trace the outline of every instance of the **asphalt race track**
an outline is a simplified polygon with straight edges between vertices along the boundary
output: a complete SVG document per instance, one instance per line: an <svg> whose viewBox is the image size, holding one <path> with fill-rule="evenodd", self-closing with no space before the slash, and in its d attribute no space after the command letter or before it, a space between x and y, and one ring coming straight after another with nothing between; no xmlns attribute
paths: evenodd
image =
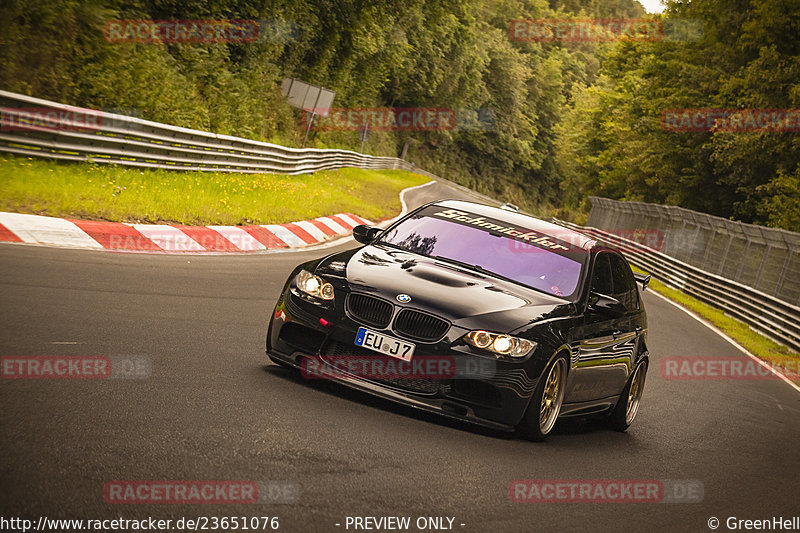
<svg viewBox="0 0 800 533"><path fill-rule="evenodd" d="M98 252L6 244L0 246L0 355L87 355L144 357L152 363L152 374L146 379L68 380L0 380L2 517L49 518L195 518L199 516L279 516L281 531L345 531L345 516L454 516L454 529L465 532L554 531L708 531L709 517L728 518L754 519L799 516L797 475L800 457L800 393L779 380L665 380L660 373L659 360L672 356L745 357L733 346L676 307L646 292L652 362L640 414L627 434L614 433L588 421L561 423L547 443L537 444L450 423L322 382L309 382L268 362L264 353L265 325L284 281L294 264L336 249L237 256L154 255ZM103 494L105 483L115 480L287 480L300 488L297 503L262 505L108 505ZM519 479L598 480L696 480L704 486L702 503L513 503L508 495L509 482ZM438 183L407 194L411 207L434 198L464 196Z"/></svg>

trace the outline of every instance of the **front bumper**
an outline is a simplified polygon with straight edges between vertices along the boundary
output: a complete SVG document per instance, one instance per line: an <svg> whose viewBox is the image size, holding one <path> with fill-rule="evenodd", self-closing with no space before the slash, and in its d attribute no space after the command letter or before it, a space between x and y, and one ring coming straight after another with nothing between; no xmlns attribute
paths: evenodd
<svg viewBox="0 0 800 533"><path fill-rule="evenodd" d="M416 397L411 394L398 391L364 379L339 377L333 378L338 384L407 406L413 407L431 413L497 430L509 432L514 430L514 426L499 423L478 417L470 407L461 405L443 398ZM298 359L309 356L296 351L291 357L272 352L270 357L289 364L299 369Z"/></svg>
<svg viewBox="0 0 800 533"><path fill-rule="evenodd" d="M338 373L330 378L346 386L395 402L462 421L502 431L512 431L522 420L538 379L529 375L525 362L496 361L491 357L491 373L485 375L429 380L380 380L354 375ZM318 302L301 294L290 286L285 290L272 315L268 329L266 352L274 360L299 369L305 357L325 366L341 353L368 355L372 357L382 357L379 353L370 351L355 345L354 341L359 327L374 329L351 318L345 311L344 297L338 291L334 305ZM416 345L415 354L435 356L449 356L487 361L485 356L471 355L452 348L468 331L452 325L450 329L438 343L426 344L407 339ZM385 331L390 336L404 338L392 331Z"/></svg>

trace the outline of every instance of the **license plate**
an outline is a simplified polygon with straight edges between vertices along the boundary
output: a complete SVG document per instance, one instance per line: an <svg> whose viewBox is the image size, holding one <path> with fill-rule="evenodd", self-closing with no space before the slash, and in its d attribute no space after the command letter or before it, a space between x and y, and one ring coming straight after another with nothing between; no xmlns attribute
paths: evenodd
<svg viewBox="0 0 800 533"><path fill-rule="evenodd" d="M355 345L364 347L380 353L406 361L410 361L415 348L414 344L360 327L355 340Z"/></svg>

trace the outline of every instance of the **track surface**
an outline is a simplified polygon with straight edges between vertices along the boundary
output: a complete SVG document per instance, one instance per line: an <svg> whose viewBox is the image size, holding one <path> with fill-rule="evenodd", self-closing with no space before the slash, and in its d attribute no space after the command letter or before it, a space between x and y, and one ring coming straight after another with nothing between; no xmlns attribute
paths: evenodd
<svg viewBox="0 0 800 533"><path fill-rule="evenodd" d="M452 516L459 531L708 531L708 517L770 518L800 515L797 496L800 455L800 394L780 381L666 381L657 367L661 357L683 355L743 357L735 348L672 305L646 293L653 361L639 417L626 435L584 422L561 423L547 444L536 444L452 424L325 383L310 383L267 362L263 351L266 321L287 274L296 263L339 249L246 256L163 256L68 250L5 244L0 247L0 355L137 355L151 358L154 371L149 379L84 381L26 380L0 382L1 516L65 518L169 518L205 516L280 516L282 531L344 531L345 516L369 515ZM110 505L102 497L107 480L291 480L300 485L299 502L291 505L250 506ZM704 483L704 502L689 504L519 504L508 501L508 484L515 479L693 479ZM437 197L463 197L463 193L438 184L407 194L411 207Z"/></svg>

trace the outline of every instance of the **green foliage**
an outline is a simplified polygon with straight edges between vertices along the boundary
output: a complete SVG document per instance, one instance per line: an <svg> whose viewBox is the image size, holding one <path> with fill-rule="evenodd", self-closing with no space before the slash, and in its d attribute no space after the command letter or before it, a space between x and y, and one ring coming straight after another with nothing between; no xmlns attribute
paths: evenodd
<svg viewBox="0 0 800 533"><path fill-rule="evenodd" d="M672 204L753 223L775 225L800 232L800 211L797 176L800 172L800 134L789 132L666 132L660 127L661 110L679 108L792 109L800 108L800 6L792 0L747 0L732 3L719 0L694 0L690 2L670 2L666 16L675 19L695 19L703 22L703 38L693 42L655 42L621 43L609 53L602 67L600 80L592 86L581 88L559 127L556 158L564 175L563 188L575 206L588 194Z"/></svg>
<svg viewBox="0 0 800 533"><path fill-rule="evenodd" d="M781 173L767 183L758 187L758 192L762 197L759 207L759 216L771 226L791 229L795 231L800 231L800 168L792 176Z"/></svg>
<svg viewBox="0 0 800 533"><path fill-rule="evenodd" d="M636 0L187 0L5 0L0 7L0 88L92 108L133 108L142 118L299 147L306 131L302 116L280 96L280 80L289 75L336 90L335 107L431 107L457 110L460 126L442 131L372 131L364 150L371 154L397 156L407 144L410 162L531 210L587 209L587 195L670 203L748 221L798 229L796 185L800 166L800 135L784 133L674 133L661 130L660 114L663 109L689 107L800 108L800 19L796 0L690 0L669 2L665 19L698 19L703 25L702 37L697 41L617 42L516 42L509 37L509 24L513 19L586 17L634 18L647 16ZM102 29L109 19L252 19L264 21L264 37L252 43L180 44L123 44L106 41ZM359 149L361 145L356 131L311 131L308 146Z"/></svg>

